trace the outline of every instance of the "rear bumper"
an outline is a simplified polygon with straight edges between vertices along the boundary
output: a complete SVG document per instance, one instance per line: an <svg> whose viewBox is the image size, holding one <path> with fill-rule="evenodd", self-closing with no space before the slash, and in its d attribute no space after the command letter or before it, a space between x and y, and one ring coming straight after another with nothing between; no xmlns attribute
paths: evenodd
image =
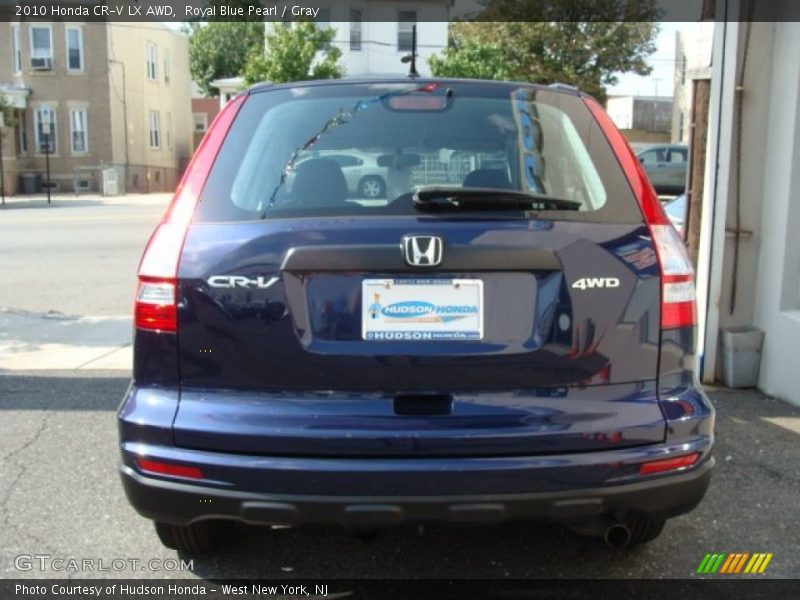
<svg viewBox="0 0 800 600"><path fill-rule="evenodd" d="M668 518L689 511L703 498L714 462L712 456L714 411L700 388L689 387L662 394L660 404L666 418L666 435L664 441L615 448L611 442L599 450L559 452L555 443L546 451L534 453L508 441L509 453L460 456L412 452L391 456L345 453L364 432L354 426L343 441L336 428L316 417L281 421L288 429L293 421L305 424L306 450L313 441L339 440L324 452L299 454L301 436L293 443L284 434L285 447L269 452L235 443L224 449L198 449L181 443L175 417L179 402L177 391L132 387L119 411L123 483L130 502L139 513L154 520L179 524L220 517L261 524L340 523L346 525L385 525L416 521L487 522L523 518L537 518L570 521L589 519L620 509L638 510ZM235 420L215 403L204 412L206 418L193 420L207 429L215 422L220 430L215 437L229 442L228 429L255 429L263 422L271 425L282 413L274 409L257 418L242 410ZM646 477L639 474L641 464L692 454L700 454L694 466ZM139 458L190 468L199 479L162 475L139 469ZM414 436L388 429L407 445L421 444L423 428ZM479 434L459 432L464 443L475 442ZM249 436L252 441L273 432L263 427ZM393 438L374 436L373 440L392 448ZM299 402L285 402L295 410L312 410ZM632 411L630 396L617 402ZM260 408L276 406L261 399Z"/></svg>
<svg viewBox="0 0 800 600"><path fill-rule="evenodd" d="M141 515L154 520L182 524L212 518L232 519L252 524L288 524L321 523L351 526L380 526L425 521L476 523L530 518L564 521L578 521L599 517L612 511L634 509L667 518L690 511L701 501L708 486L714 459L707 455L702 462L688 470L611 485L579 487L550 491L505 493L491 492L480 493L407 495L400 492L370 494L364 493L372 483L379 489L386 475L360 469L355 463L351 472L341 474L342 482L336 490L353 489L351 494L332 493L321 486L316 493L272 493L245 491L211 482L189 482L147 475L128 465L122 465L121 473L125 491L130 502ZM463 464L452 464L453 469L460 473L464 489L475 487L476 477L482 487L490 487L498 478L480 468L466 471ZM392 468L416 472L416 489L423 485L435 490L440 464L422 473L417 465L403 464L401 459ZM253 481L270 480L264 464L272 461L271 469L303 469L295 460L259 458L263 468L252 473ZM312 486L320 477L319 460L311 460L299 474ZM526 481L531 489L542 487L541 482L532 482L522 470L512 469L501 476ZM364 461L344 460L350 464ZM456 463L471 459L450 461Z"/></svg>

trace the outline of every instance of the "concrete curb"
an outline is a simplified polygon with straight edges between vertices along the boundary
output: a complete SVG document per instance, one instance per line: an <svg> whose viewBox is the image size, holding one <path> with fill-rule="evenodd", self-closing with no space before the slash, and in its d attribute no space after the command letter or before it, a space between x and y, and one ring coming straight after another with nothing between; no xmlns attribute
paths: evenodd
<svg viewBox="0 0 800 600"><path fill-rule="evenodd" d="M37 313L27 311L0 309L0 370L10 371L25 370L49 370L53 369L72 370L130 370L132 361L132 322L130 316L87 317L65 315L57 312Z"/></svg>

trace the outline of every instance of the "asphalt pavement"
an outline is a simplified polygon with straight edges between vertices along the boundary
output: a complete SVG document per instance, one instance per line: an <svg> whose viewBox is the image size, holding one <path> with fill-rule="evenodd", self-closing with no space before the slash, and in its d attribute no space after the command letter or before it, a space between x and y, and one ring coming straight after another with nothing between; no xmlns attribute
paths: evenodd
<svg viewBox="0 0 800 600"><path fill-rule="evenodd" d="M115 410L129 382L130 307L137 261L148 236L166 204L168 196L126 197L115 199L61 199L49 208L34 200L0 211L0 541L0 578L25 577L300 578L692 578L706 552L766 552L775 554L762 578L797 577L800 567L798 540L800 481L796 462L800 445L800 410L754 391L710 390L718 411L716 455L718 463L707 497L693 513L671 520L656 542L622 553L609 551L600 541L578 537L557 524L528 522L475 527L405 527L388 530L369 541L357 539L337 527L240 528L236 542L212 557L194 557L190 570L168 570L177 554L161 546L148 521L139 517L126 502L117 473L118 454ZM126 563L121 570L63 572L24 558L33 556L94 561L95 566Z"/></svg>
<svg viewBox="0 0 800 600"><path fill-rule="evenodd" d="M10 198L0 212L0 370L41 369L130 368L131 315L138 262L149 236L169 201L169 193L106 198L98 196L54 196L50 206L43 197Z"/></svg>

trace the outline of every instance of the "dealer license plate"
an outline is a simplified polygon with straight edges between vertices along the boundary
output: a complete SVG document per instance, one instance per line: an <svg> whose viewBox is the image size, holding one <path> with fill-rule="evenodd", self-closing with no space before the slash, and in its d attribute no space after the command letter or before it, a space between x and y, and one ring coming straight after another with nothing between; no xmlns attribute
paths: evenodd
<svg viewBox="0 0 800 600"><path fill-rule="evenodd" d="M474 279L367 279L362 282L362 336L363 340L382 341L482 340L483 336L483 281Z"/></svg>

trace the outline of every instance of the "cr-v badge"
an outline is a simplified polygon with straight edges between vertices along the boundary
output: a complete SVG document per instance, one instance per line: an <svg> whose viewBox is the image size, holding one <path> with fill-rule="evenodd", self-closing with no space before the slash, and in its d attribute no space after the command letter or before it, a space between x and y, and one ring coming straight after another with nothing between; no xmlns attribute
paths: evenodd
<svg viewBox="0 0 800 600"><path fill-rule="evenodd" d="M207 279L208 285L215 288L235 288L258 289L266 289L270 287L278 281L279 277L270 277L260 276L253 278L235 275L229 276L221 276L213 276Z"/></svg>

